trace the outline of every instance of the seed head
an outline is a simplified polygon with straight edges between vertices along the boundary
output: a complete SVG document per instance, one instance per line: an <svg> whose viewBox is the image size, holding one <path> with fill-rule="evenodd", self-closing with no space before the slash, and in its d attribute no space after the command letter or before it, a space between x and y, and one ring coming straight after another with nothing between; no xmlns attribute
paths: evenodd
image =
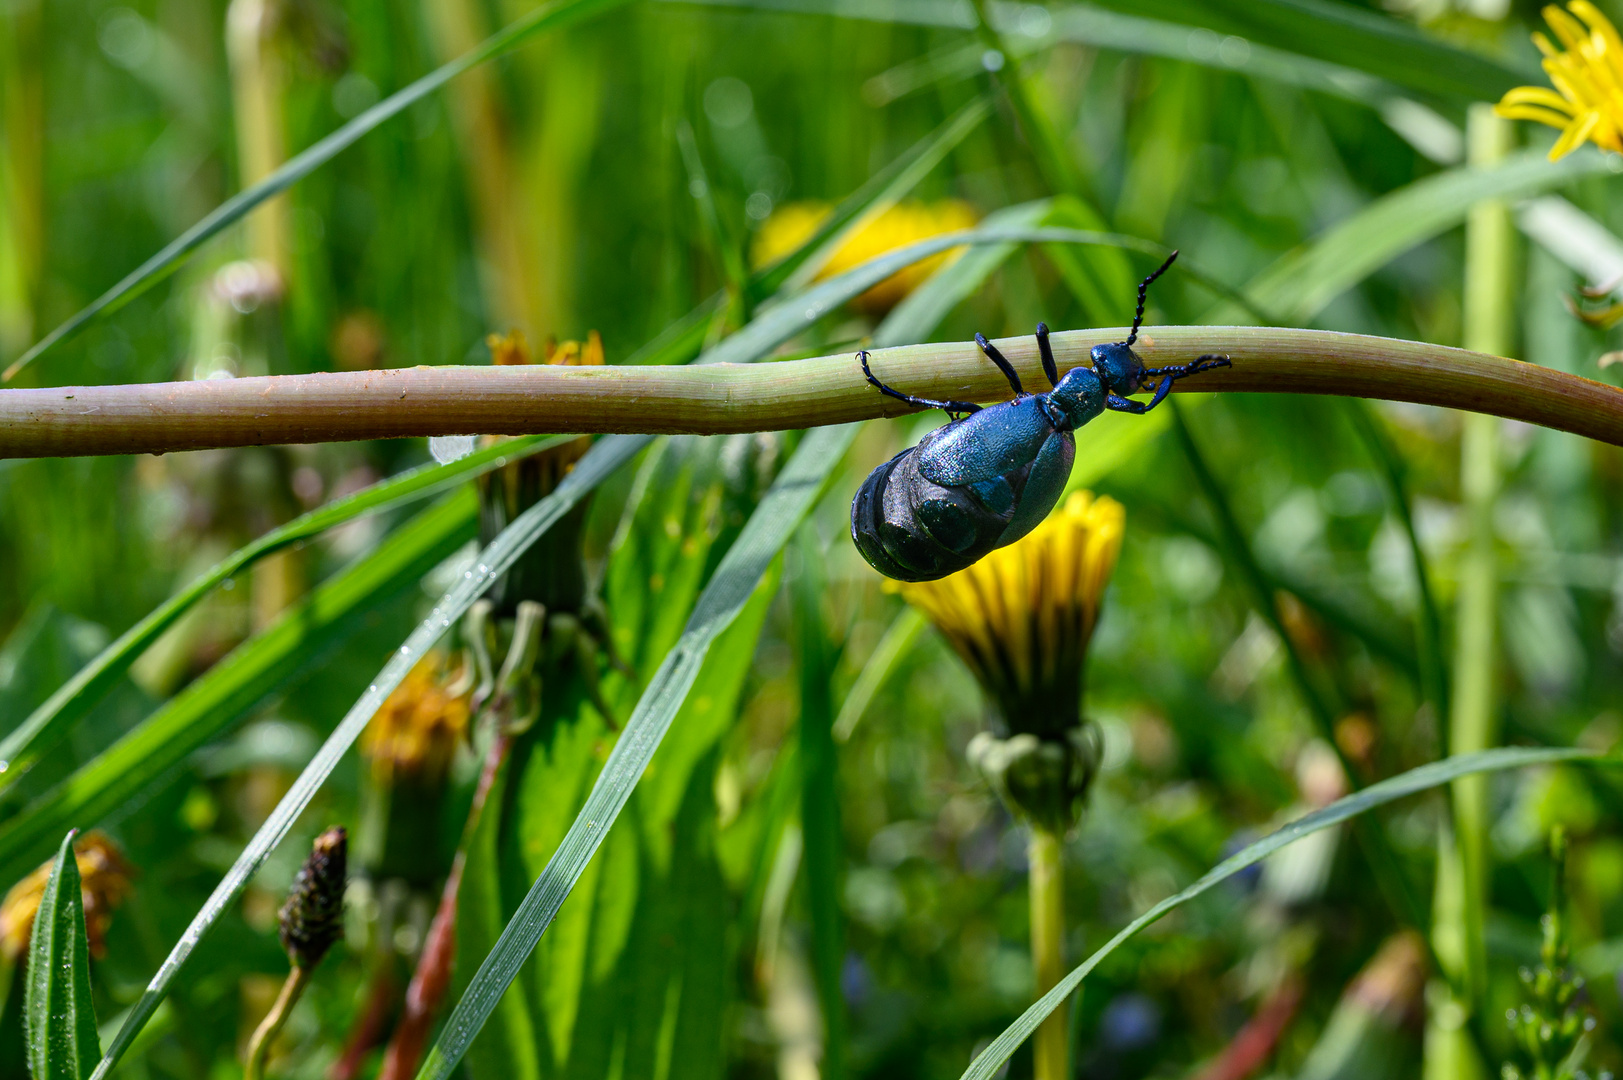
<svg viewBox="0 0 1623 1080"><path fill-rule="evenodd" d="M346 882L347 834L343 827L331 827L315 839L311 853L295 877L287 900L279 911L280 939L294 967L312 968L318 965L332 945L342 937L343 900Z"/></svg>

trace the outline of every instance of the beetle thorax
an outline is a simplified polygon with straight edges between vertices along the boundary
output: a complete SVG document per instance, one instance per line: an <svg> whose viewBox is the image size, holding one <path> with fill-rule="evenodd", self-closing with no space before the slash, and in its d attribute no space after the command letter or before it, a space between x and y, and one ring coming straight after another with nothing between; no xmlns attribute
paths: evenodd
<svg viewBox="0 0 1623 1080"><path fill-rule="evenodd" d="M1049 415L1061 430L1075 430L1102 413L1105 406L1106 392L1099 376L1092 369L1077 367L1066 373L1055 388L1046 395Z"/></svg>

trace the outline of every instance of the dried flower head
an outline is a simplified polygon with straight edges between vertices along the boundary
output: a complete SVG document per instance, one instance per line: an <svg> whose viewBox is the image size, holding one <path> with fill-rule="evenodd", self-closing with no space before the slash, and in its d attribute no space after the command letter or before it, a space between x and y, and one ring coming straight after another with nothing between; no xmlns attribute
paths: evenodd
<svg viewBox="0 0 1623 1080"><path fill-rule="evenodd" d="M437 650L422 658L385 702L363 734L360 751L371 761L374 778L383 784L408 779L432 788L442 785L459 743L465 736L470 718L469 696L472 684L460 669L449 670L445 653Z"/></svg>
<svg viewBox="0 0 1623 1080"><path fill-rule="evenodd" d="M132 891L133 870L116 844L104 833L92 831L75 840L74 847L80 878L89 952L98 959L105 954L105 938L114 910L126 900ZM27 951L35 919L52 866L52 861L47 861L11 889L0 904L0 952L11 962L17 962Z"/></svg>
<svg viewBox="0 0 1623 1080"><path fill-rule="evenodd" d="M580 535L589 503L583 499L491 587L489 595L501 615L511 615L520 601L534 600L551 611L578 612L586 600L587 576L580 557ZM478 478L481 513L481 544L489 544L515 517L553 491L591 446L591 437L582 437L510 464ZM563 366L601 366L606 361L601 337L594 329L585 342L548 340L544 349L542 363ZM534 357L521 331L505 335L491 335L486 339L495 364L504 366L534 363ZM487 445L500 439L487 436Z"/></svg>
<svg viewBox="0 0 1623 1080"><path fill-rule="evenodd" d="M332 945L343 937L343 902L347 876L347 833L343 827L331 827L315 839L310 854L296 875L287 899L279 912L280 940L294 966L309 969L318 965Z"/></svg>
<svg viewBox="0 0 1623 1080"><path fill-rule="evenodd" d="M951 199L928 203L902 202L869 219L848 235L817 275L819 279L832 277L886 253L933 236L972 227L978 219L969 204ZM771 215L756 234L751 257L757 267L775 263L807 242L833 211L830 205L816 201L786 204ZM861 294L854 303L861 309L877 315L887 312L940 268L961 254L961 247L918 261Z"/></svg>
<svg viewBox="0 0 1623 1080"><path fill-rule="evenodd" d="M1553 4L1542 9L1545 20L1563 48L1557 48L1544 33L1533 33L1533 41L1544 56L1542 64L1555 88L1520 86L1507 91L1494 111L1507 118L1533 120L1561 130L1562 134L1550 151L1550 160L1561 159L1587 141L1612 152L1623 153L1623 39L1609 19L1590 0L1571 0L1566 11Z"/></svg>
<svg viewBox="0 0 1623 1080"><path fill-rule="evenodd" d="M1079 723L1086 652L1099 614L1102 597L1120 551L1124 522L1123 506L1111 499L1077 491L1027 537L994 551L969 568L936 581L901 584L898 591L931 619L974 673L998 707L1009 734L1026 733L1057 740Z"/></svg>

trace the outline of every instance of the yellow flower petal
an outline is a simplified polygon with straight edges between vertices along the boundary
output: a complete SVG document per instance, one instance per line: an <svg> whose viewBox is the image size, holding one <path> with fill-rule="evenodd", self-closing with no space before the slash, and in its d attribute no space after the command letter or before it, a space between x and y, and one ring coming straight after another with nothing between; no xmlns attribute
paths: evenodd
<svg viewBox="0 0 1623 1080"><path fill-rule="evenodd" d="M1558 140L1549 153L1549 160L1556 161L1569 154L1580 146L1589 136L1599 123L1601 118L1599 113L1591 111L1574 120Z"/></svg>

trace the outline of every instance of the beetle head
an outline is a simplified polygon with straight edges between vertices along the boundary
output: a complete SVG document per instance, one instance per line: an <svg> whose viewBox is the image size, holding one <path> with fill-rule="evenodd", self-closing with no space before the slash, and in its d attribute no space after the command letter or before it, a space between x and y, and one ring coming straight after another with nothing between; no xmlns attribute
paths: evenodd
<svg viewBox="0 0 1623 1080"><path fill-rule="evenodd" d="M1090 354L1093 368L1108 392L1124 396L1139 392L1143 366L1141 360L1127 343L1118 343L1095 345Z"/></svg>
<svg viewBox="0 0 1623 1080"><path fill-rule="evenodd" d="M1062 429L1075 430L1102 413L1105 407L1106 391L1099 374L1087 367L1077 367L1066 373L1047 397L1049 404L1063 418Z"/></svg>

